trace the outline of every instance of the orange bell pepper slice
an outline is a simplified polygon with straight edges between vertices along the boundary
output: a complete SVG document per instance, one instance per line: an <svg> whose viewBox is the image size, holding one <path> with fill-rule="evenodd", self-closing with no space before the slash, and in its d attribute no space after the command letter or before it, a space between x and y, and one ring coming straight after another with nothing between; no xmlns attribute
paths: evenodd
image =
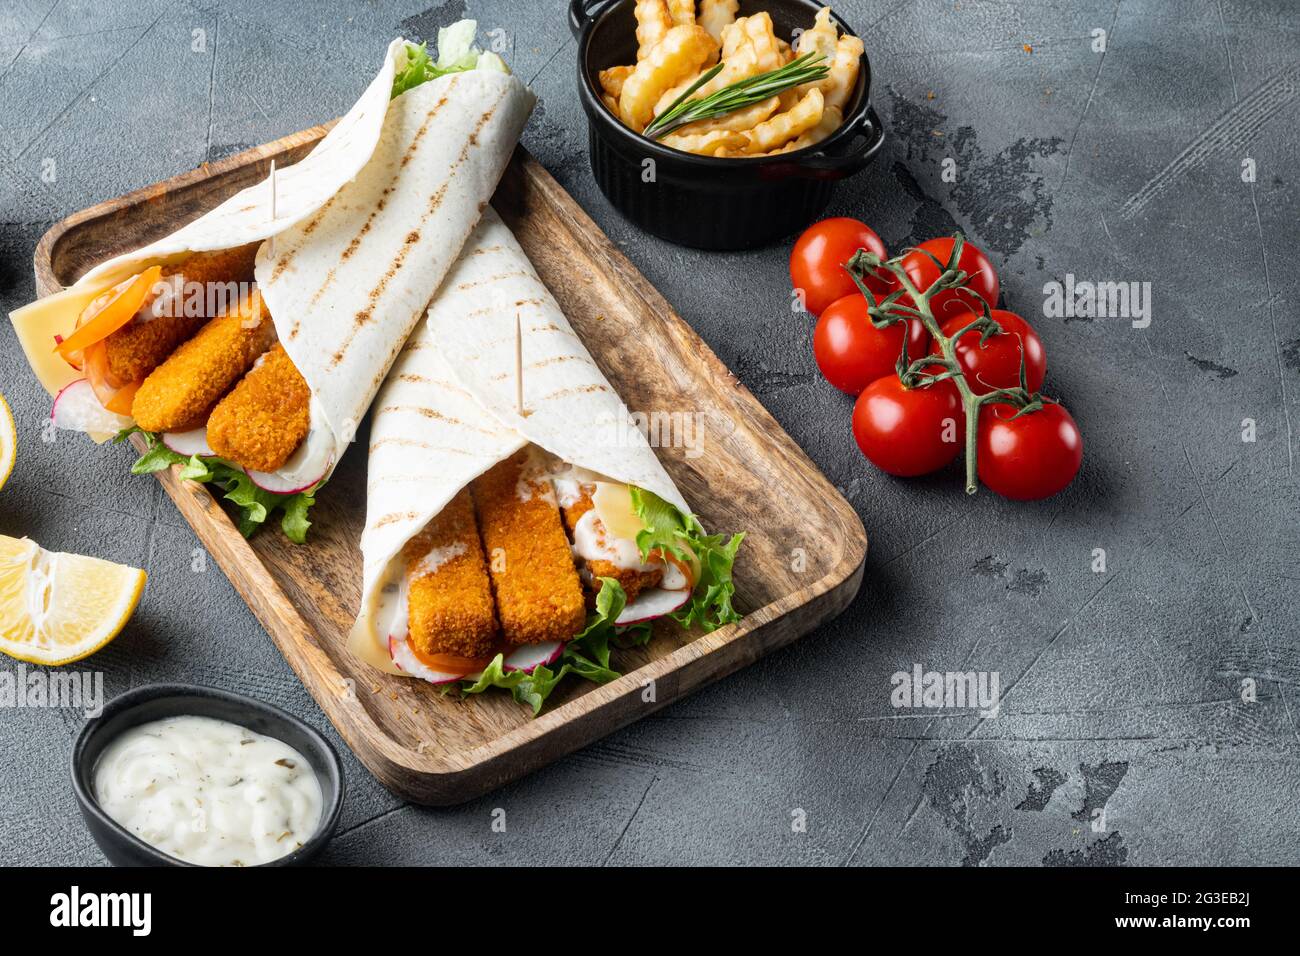
<svg viewBox="0 0 1300 956"><path fill-rule="evenodd" d="M92 307L102 299L108 299L91 318L83 323L70 335L56 345L56 351L64 358L70 361L73 354L101 341L129 322L141 307L149 291L161 276L161 267L155 265L96 300Z"/></svg>
<svg viewBox="0 0 1300 956"><path fill-rule="evenodd" d="M99 341L88 347L82 354L85 374L102 406L107 410L120 414L130 416L133 399L143 381L126 383L120 387L112 377L108 367L107 350L104 341Z"/></svg>
<svg viewBox="0 0 1300 956"><path fill-rule="evenodd" d="M131 416L134 396L143 383L142 381L130 383L117 390L108 402L103 403L105 410L126 416Z"/></svg>

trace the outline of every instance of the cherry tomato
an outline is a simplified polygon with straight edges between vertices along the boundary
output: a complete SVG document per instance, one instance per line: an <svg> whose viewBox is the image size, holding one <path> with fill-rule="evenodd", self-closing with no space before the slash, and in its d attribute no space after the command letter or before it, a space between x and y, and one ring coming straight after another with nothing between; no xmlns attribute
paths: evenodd
<svg viewBox="0 0 1300 956"><path fill-rule="evenodd" d="M1013 500L1036 500L1054 495L1070 484L1080 468L1083 455L1083 442L1080 430L1071 415L1059 404L1047 404L1040 410L1015 417L1017 410L1007 405L991 404L981 407L977 450L979 479L992 490Z"/></svg>
<svg viewBox="0 0 1300 956"><path fill-rule="evenodd" d="M790 274L794 289L803 291L805 307L814 315L819 315L836 300L859 291L844 265L858 249L865 249L885 259L887 253L884 243L872 229L856 219L840 217L823 220L809 227L796 242L790 255ZM874 294L882 296L890 289L890 283L882 276L870 276L867 283Z"/></svg>
<svg viewBox="0 0 1300 956"><path fill-rule="evenodd" d="M1030 392L1040 391L1045 377L1046 357L1041 339L1027 321L1012 312L996 309L990 313L1004 331L990 338L981 349L979 331L970 331L956 342L957 357L973 393L982 394L1001 388L1013 388L1019 386L1019 373L1022 345L1024 349L1027 384ZM948 320L941 328L945 336L951 337L974 319L976 315L969 313ZM938 354L937 343L931 350Z"/></svg>
<svg viewBox="0 0 1300 956"><path fill-rule="evenodd" d="M814 331L814 354L819 368L828 382L847 394L856 395L878 378L895 373L895 365L901 353L906 325L909 357L917 358L925 354L930 342L929 334L919 320L908 320L880 330L871 323L865 298L858 292L837 300L823 311Z"/></svg>
<svg viewBox="0 0 1300 956"><path fill-rule="evenodd" d="M962 449L964 432L962 404L957 390L950 379L919 388L905 388L895 374L890 374L871 383L860 395L855 405L853 417L853 432L860 449L873 464L890 474L907 477L930 473L950 463Z"/></svg>
<svg viewBox="0 0 1300 956"><path fill-rule="evenodd" d="M941 292L931 299L931 309L936 319L941 325L950 318L968 312L982 312L981 299L987 302L990 308L996 307L1000 289L998 277L989 259L980 249L969 242L965 242L958 266L969 275L965 287ZM951 236L925 241L905 256L902 265L911 282L923 293L941 276L942 271L923 251L928 252L942 264L946 264L951 255L953 244Z"/></svg>

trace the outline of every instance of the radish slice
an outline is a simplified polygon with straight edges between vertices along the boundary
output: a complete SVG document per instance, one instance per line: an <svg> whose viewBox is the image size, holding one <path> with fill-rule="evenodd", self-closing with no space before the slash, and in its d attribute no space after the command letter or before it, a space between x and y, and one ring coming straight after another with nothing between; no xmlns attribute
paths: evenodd
<svg viewBox="0 0 1300 956"><path fill-rule="evenodd" d="M518 646L503 659L504 671L520 671L531 673L539 666L549 666L559 659L563 651L564 643L559 641L553 641L536 644Z"/></svg>
<svg viewBox="0 0 1300 956"><path fill-rule="evenodd" d="M188 458L195 455L206 457L216 455L208 444L206 426L184 432L168 432L162 434L161 439L164 445L173 452Z"/></svg>
<svg viewBox="0 0 1300 956"><path fill-rule="evenodd" d="M321 481L327 473L332 462L334 441L328 429L321 427L312 427L298 448L283 466L274 473L247 471L250 478L260 489L277 494L294 494L307 490Z"/></svg>
<svg viewBox="0 0 1300 956"><path fill-rule="evenodd" d="M433 684L444 684L462 679L468 675L461 673L448 673L435 670L419 660L411 650L408 640L390 637L389 642L390 655L395 665L405 673Z"/></svg>
<svg viewBox="0 0 1300 956"><path fill-rule="evenodd" d="M626 605L615 621L615 625L620 626L634 624L663 616L683 606L689 600L691 593L690 589L676 590L666 590L662 588L653 588L639 594L635 600Z"/></svg>
<svg viewBox="0 0 1300 956"><path fill-rule="evenodd" d="M57 428L93 434L114 434L132 425L132 418L108 411L103 407L88 379L79 379L64 387L55 397L51 417Z"/></svg>

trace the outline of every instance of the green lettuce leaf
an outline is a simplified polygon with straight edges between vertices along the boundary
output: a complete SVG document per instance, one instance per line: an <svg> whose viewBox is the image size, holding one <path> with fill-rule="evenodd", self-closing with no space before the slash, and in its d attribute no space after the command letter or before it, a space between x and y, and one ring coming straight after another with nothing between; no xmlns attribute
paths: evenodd
<svg viewBox="0 0 1300 956"><path fill-rule="evenodd" d="M534 716L539 714L547 698L564 677L572 673L601 685L622 676L610 667L610 644L617 632L614 622L626 604L626 595L616 579L604 577L597 597L595 610L589 617L583 631L566 643L556 666L539 666L530 674L519 671L505 671L504 654L498 654L475 681L462 681L460 687L462 694L478 694L492 687L509 690L517 702L531 706ZM649 628L645 627L648 636L634 642L641 643L648 639Z"/></svg>
<svg viewBox="0 0 1300 956"><path fill-rule="evenodd" d="M631 490L633 509L645 527L637 535L637 544L644 561L651 551L660 549L698 567L698 578L690 601L670 616L685 627L699 626L707 632L740 619L733 606L734 588L732 573L735 555L746 534L740 532L728 538L724 535L707 535L696 518L649 491L633 486Z"/></svg>
<svg viewBox="0 0 1300 956"><path fill-rule="evenodd" d="M439 30L436 62L428 51L426 43L406 45L406 61L396 71L390 98L394 98L413 88L438 77L452 73L483 69L509 73L509 69L502 59L494 53L480 51L473 43L477 27L476 20L465 19Z"/></svg>
<svg viewBox="0 0 1300 956"><path fill-rule="evenodd" d="M133 426L118 433L113 440L117 444L136 432L144 435L150 446L133 464L131 471L135 476L164 470L172 465L181 465L179 476L184 479L215 484L226 493L222 496L237 506L236 525L245 537L251 536L277 511L282 512L281 527L287 537L295 543L303 543L311 523L307 517L308 510L314 503L319 484L308 490L290 495L276 494L259 488L243 470L233 463L217 457L184 456L171 451L157 435Z"/></svg>

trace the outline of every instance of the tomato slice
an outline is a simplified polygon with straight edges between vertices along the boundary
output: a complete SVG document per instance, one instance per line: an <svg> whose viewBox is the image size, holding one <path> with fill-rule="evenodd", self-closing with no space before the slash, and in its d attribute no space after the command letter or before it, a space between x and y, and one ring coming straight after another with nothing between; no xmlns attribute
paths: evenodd
<svg viewBox="0 0 1300 956"><path fill-rule="evenodd" d="M411 652L418 660L436 671L451 674L468 674L478 672L484 668L492 661L494 657L478 658L472 658L451 654L436 653L428 654L422 652L408 639L408 646Z"/></svg>
<svg viewBox="0 0 1300 956"><path fill-rule="evenodd" d="M129 322L141 307L148 293L161 276L161 266L153 266L131 279L117 285L96 299L87 308L87 312L94 310L90 318L86 320L68 337L57 343L56 351L67 361L74 352L86 350L90 346L100 342Z"/></svg>

